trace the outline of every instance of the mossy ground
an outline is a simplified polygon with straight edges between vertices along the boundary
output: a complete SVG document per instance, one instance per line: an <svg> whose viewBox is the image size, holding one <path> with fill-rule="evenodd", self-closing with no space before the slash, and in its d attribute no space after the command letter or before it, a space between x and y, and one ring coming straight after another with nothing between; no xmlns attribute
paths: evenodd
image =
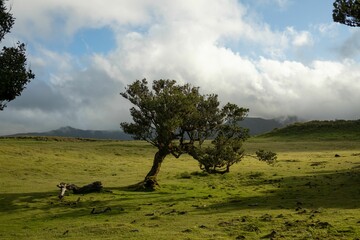
<svg viewBox="0 0 360 240"><path fill-rule="evenodd" d="M70 139L0 139L0 239L261 239L355 239L360 238L360 141L275 141L270 138L252 138L245 145L246 154L253 155L257 149L270 150L278 154L278 161L273 167L250 156L245 157L242 162L232 167L229 174L219 175L205 175L200 172L197 162L185 155L178 159L170 157L166 158L159 176L160 190L153 192L142 192L130 191L125 187L142 180L150 168L155 149L146 143L137 141L85 141ZM84 185L98 180L102 182L105 188L111 192L95 193L84 195L68 195L62 202L57 198L58 190L55 185L63 181L80 185ZM112 210L97 214L90 214L95 207L95 212L100 212L107 208Z"/></svg>

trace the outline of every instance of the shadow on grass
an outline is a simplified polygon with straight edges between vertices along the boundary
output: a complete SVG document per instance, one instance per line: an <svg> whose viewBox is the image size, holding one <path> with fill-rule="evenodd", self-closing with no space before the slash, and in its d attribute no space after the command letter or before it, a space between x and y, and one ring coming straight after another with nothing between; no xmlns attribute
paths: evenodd
<svg viewBox="0 0 360 240"><path fill-rule="evenodd" d="M45 218L70 218L101 214L107 208L112 209L103 213L107 215L114 215L140 211L152 211L156 209L164 209L179 203L191 206L200 203L206 203L206 207L199 208L200 211L205 211L210 214L216 211L222 212L246 209L314 209L323 208L356 209L360 207L360 188L360 168L344 171L334 171L312 172L305 176L297 176L281 178L275 177L268 179L261 175L251 175L252 178L242 178L237 185L233 184L232 189L221 190L217 188L209 191L204 188L194 186L193 190L188 190L188 184L182 187L177 185L175 191L171 185L160 191L148 192L128 191L126 187L108 188L113 192L95 193L83 195L70 194L61 201L57 198L58 191L23 193L0 193L0 213L29 214L41 212ZM218 191L227 191L234 194L230 198L216 197ZM240 188L247 188L248 196L242 196L245 192ZM203 184L206 178L196 179L202 182L202 187L209 184ZM214 193L215 197L208 194Z"/></svg>
<svg viewBox="0 0 360 240"><path fill-rule="evenodd" d="M214 209L218 211L229 211L243 209L294 209L299 210L308 208L309 209L326 208L353 209L360 208L360 190L358 186L360 185L360 169L353 169L345 171L334 171L314 172L307 176L300 176L281 178L265 179L261 178L248 181L244 184L250 187L254 187L254 193L259 193L253 196L240 196L229 198L222 202L209 205L207 209Z"/></svg>
<svg viewBox="0 0 360 240"><path fill-rule="evenodd" d="M57 197L57 192L30 192L28 193L0 193L0 211L1 213L11 211L15 211L20 209L23 210L31 209L33 204L42 205L43 205L44 200Z"/></svg>
<svg viewBox="0 0 360 240"><path fill-rule="evenodd" d="M109 193L92 193L84 195L73 195L65 196L63 200L59 200L57 196L57 192L34 192L32 193L0 194L0 214L15 214L19 216L37 216L33 219L55 220L56 219L69 219L86 217L91 216L95 217L102 216L120 215L130 211L136 211L139 206L132 204L131 196L124 199L113 197L116 195Z"/></svg>
<svg viewBox="0 0 360 240"><path fill-rule="evenodd" d="M70 194L65 196L61 201L58 197L58 191L44 192L14 193L0 193L0 214L12 213L22 215L31 214L35 212L40 219L42 213L46 219L84 217L82 216L116 215L150 209L157 205L175 197L181 195L181 193L173 193L157 191L153 192L125 191L126 187L119 187L117 188L107 188L109 191L98 193L91 193L83 195ZM39 211L43 212L39 215Z"/></svg>

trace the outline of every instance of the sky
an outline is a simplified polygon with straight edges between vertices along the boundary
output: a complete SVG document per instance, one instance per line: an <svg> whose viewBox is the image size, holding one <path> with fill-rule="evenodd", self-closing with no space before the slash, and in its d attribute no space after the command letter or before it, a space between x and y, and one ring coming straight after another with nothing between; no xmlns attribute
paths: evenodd
<svg viewBox="0 0 360 240"><path fill-rule="evenodd" d="M200 87L201 94L217 93L222 104L231 102L250 109L249 117L273 118L295 116L305 120L360 119L360 28L354 28L332 22L332 0L136 0L67 0L55 1L33 0L9 0L7 4L16 19L12 31L0 45L14 46L19 40L27 45L28 65L36 75L21 95L0 112L0 135L27 132L47 131L67 126L83 129L112 130L120 129L120 122L131 121L129 110L131 104L118 93L125 91L125 87L136 80L145 78L150 82L157 79L176 79L180 84L187 83Z"/></svg>

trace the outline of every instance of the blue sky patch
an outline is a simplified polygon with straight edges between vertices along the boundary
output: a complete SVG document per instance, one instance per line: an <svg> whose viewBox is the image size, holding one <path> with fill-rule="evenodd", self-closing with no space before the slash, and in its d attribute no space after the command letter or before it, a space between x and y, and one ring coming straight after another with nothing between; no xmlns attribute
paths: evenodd
<svg viewBox="0 0 360 240"><path fill-rule="evenodd" d="M95 53L107 53L114 49L116 44L115 38L113 33L110 28L103 27L103 28L90 29L92 28L85 29L81 29L73 38L73 40L68 47L68 51L76 55L84 55Z"/></svg>

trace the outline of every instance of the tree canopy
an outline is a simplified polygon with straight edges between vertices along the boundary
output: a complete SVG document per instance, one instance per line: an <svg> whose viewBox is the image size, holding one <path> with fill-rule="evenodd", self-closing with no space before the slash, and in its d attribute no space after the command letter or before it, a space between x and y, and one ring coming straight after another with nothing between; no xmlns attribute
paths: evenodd
<svg viewBox="0 0 360 240"><path fill-rule="evenodd" d="M157 148L158 150L154 157L153 166L145 178L143 185L146 188L154 188L157 184L156 178L161 166L161 164L167 155L171 154L177 158L184 154L189 154L199 162L203 169L209 172L217 172L218 168L226 168L221 172L227 172L232 164L240 161L243 152L241 148L241 142L247 138L248 134L246 130L238 126L237 122L243 120L249 110L245 108L241 108L234 104L229 103L221 108L217 95L213 94L205 95L200 94L198 87L194 87L189 84L178 85L175 80L156 80L153 82L152 89L149 89L147 79L138 80L128 86L125 92L120 94L136 106L129 109L133 119L132 123L122 122L121 126L124 132L133 135L135 139L145 140ZM213 138L212 147L201 148L204 141L209 138Z"/></svg>
<svg viewBox="0 0 360 240"><path fill-rule="evenodd" d="M334 4L332 5L334 6L333 13L333 20L336 22L347 25L353 27L360 27L360 0L335 0Z"/></svg>
<svg viewBox="0 0 360 240"><path fill-rule="evenodd" d="M18 42L15 47L3 47L0 53L0 110L2 110L6 107L6 103L11 101L21 94L25 87L28 82L35 77L31 70L26 69L26 63L25 44ZM0 0L0 42L4 39L5 35L10 32L15 20L11 13L6 8L4 0Z"/></svg>

